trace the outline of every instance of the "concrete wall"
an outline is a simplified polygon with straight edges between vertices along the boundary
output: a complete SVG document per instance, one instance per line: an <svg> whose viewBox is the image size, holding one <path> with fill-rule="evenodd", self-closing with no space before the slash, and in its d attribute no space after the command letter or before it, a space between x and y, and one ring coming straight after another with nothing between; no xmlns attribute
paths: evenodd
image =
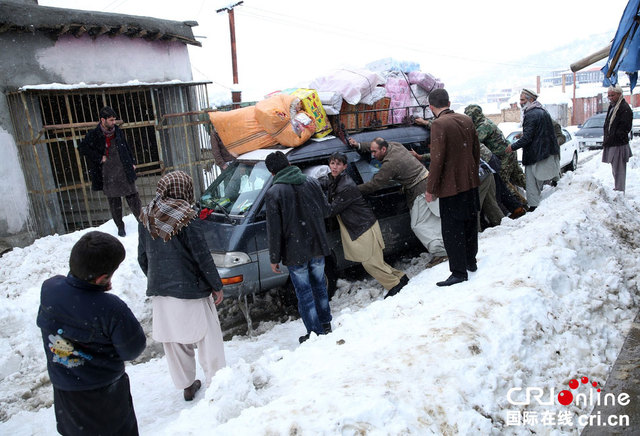
<svg viewBox="0 0 640 436"><path fill-rule="evenodd" d="M173 80L192 81L191 67L186 44L176 42L150 41L138 38L133 39L125 36L103 36L93 39L87 35L78 38L65 34L58 39L38 32L33 33L0 33L0 135L0 205L0 253L3 246L23 246L31 243L34 237L29 225L29 206L25 181L19 161L14 131L5 94L27 85L64 84L123 84L131 81L148 82L164 82Z"/></svg>

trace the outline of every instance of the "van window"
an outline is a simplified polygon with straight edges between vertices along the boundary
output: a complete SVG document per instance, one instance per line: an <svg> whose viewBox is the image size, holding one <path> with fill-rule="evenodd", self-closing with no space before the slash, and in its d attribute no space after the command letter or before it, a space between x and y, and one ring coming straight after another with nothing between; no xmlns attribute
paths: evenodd
<svg viewBox="0 0 640 436"><path fill-rule="evenodd" d="M220 175L208 188L201 197L200 201L200 205L213 210L222 212L222 208L228 213L232 215L244 215L255 202L263 187L271 176L263 162L254 163L238 162L236 161L225 170Z"/></svg>

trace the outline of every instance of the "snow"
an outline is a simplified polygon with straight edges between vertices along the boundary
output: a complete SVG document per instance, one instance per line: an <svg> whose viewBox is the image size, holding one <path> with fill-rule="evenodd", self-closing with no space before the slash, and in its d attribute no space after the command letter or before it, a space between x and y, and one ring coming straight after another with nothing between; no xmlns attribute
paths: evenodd
<svg viewBox="0 0 640 436"><path fill-rule="evenodd" d="M528 434L575 434L579 429L578 416L590 413L590 405L510 404L507 393L514 388L540 387L557 395L571 379L584 376L604 384L638 309L638 258L640 243L640 143L633 141L634 155L627 166L627 195L614 191L610 165L601 163L599 151L581 153L578 171L564 175L556 187L546 186L539 209L515 221L505 218L500 226L485 230L479 237L478 271L470 274L469 281L445 289L434 284L448 276L447 262L425 270L425 254L401 264L411 280L399 295L383 301L383 290L374 280L341 281L332 303L334 333L297 344L304 328L300 319L280 323L262 323L255 336L237 336L224 343L228 366L217 373L210 386L190 403L183 402L181 393L173 387L160 346L149 339L144 362L127 366L140 432L144 435L206 434ZM16 249L0 258L0 293L5 299L0 308L0 408L1 412L0 435L56 435L52 399L40 334L35 324L41 282L54 274L66 274L69 250L84 231L61 236L44 237L25 249ZM127 216L126 259L113 278L113 291L129 305L149 333L151 305L144 295L145 279L136 262L137 235L133 216ZM509 413L567 413L572 424L544 424L510 425ZM98 229L116 235L116 228L110 221Z"/></svg>

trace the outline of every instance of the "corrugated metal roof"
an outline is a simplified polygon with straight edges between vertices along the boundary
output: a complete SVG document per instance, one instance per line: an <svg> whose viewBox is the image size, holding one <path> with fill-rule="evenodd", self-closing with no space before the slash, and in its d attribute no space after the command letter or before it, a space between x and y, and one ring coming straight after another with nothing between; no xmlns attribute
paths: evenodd
<svg viewBox="0 0 640 436"><path fill-rule="evenodd" d="M103 35L113 36L118 35L123 35L133 38L143 38L149 40L176 41L197 46L202 46L200 42L195 39L191 28L198 25L195 21L180 22L139 16L49 7L5 1L0 1L0 33L13 32L43 32L56 36L70 34L79 37L86 34L94 38Z"/></svg>

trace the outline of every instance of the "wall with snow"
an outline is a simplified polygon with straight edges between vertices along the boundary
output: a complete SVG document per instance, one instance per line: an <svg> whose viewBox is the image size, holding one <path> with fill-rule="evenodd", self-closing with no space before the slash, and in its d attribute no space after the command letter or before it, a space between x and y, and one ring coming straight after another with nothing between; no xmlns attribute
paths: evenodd
<svg viewBox="0 0 640 436"><path fill-rule="evenodd" d="M35 52L35 58L42 69L58 75L61 83L120 83L136 79L142 82L160 82L172 80L188 81L192 79L191 67L186 44L178 42L151 41L123 36L110 37L106 36L93 39L86 35L80 38L65 34L53 46L41 48Z"/></svg>
<svg viewBox="0 0 640 436"><path fill-rule="evenodd" d="M78 38L66 35L56 39L40 32L28 33L15 33L8 32L0 34L0 89L3 94L17 90L24 86L50 84L83 84L92 85L108 83L146 82L189 81L193 79L187 46L179 42L151 41L119 35L115 37L103 36L93 39L86 34ZM30 233L27 229L29 203L25 181L19 162L15 136L7 101L4 97L0 97L0 173L2 177L0 192L0 244L23 246L32 242L37 235Z"/></svg>

